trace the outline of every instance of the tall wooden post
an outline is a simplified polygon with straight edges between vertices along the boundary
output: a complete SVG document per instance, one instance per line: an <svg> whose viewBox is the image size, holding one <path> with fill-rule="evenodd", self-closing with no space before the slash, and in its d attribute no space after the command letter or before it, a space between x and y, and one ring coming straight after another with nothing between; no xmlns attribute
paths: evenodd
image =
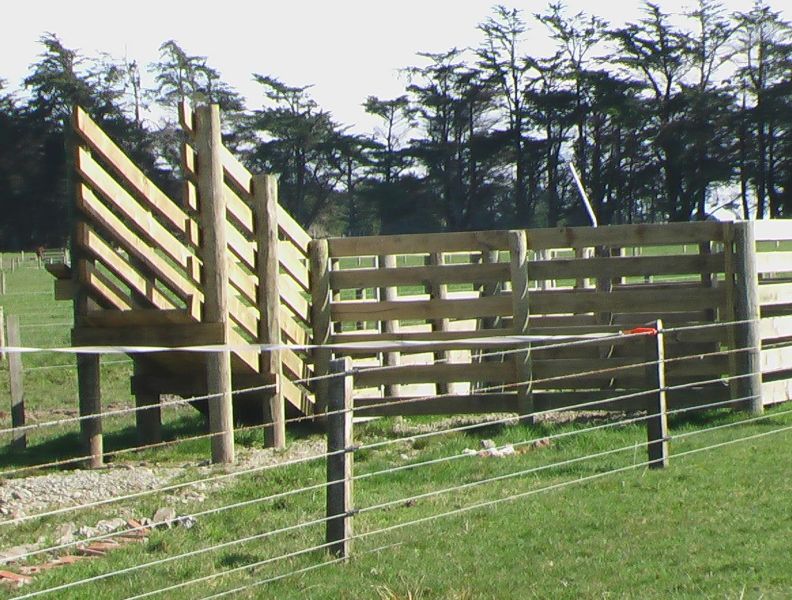
<svg viewBox="0 0 792 600"><path fill-rule="evenodd" d="M326 539L331 553L338 557L348 558L351 552L353 529L352 521L353 513L353 470L354 466L353 429L353 384L351 375L341 375L349 372L353 364L349 357L330 361L329 373L339 375L330 379L328 387L327 446L327 479L326 514L328 518L326 526Z"/></svg>
<svg viewBox="0 0 792 600"><path fill-rule="evenodd" d="M160 398L160 394L156 391L148 389L134 389L136 409L138 409L135 413L138 442L142 445L159 444L162 440L162 424ZM147 359L145 355L136 355L134 359L133 368L135 379L141 379L151 372L147 364Z"/></svg>
<svg viewBox="0 0 792 600"><path fill-rule="evenodd" d="M22 358L20 352L14 352L9 355L9 371L11 402L11 422L13 430L11 446L12 450L25 450L27 441L25 431L17 431L17 428L24 427L25 421L24 391ZM21 340L18 316L9 315L7 324L9 345L13 347L21 347Z"/></svg>
<svg viewBox="0 0 792 600"><path fill-rule="evenodd" d="M741 376L734 387L738 398L746 398L743 402L744 409L754 414L763 414L762 388L759 285L758 281L756 259L756 247L753 222L747 221L734 224L734 242L735 246L734 265L734 316L736 321L745 321L736 325L735 341L736 345L735 362L737 375Z"/></svg>
<svg viewBox="0 0 792 600"><path fill-rule="evenodd" d="M647 399L647 410L649 415L646 423L647 431L649 468L664 468L668 466L669 456L668 440L667 407L665 372L665 350L662 320L657 320L655 327L657 331L656 336L646 336L647 362L656 361L646 367L648 389L652 392Z"/></svg>
<svg viewBox="0 0 792 600"><path fill-rule="evenodd" d="M390 351L383 353L383 364L389 367L398 366L400 363L400 354L397 352ZM387 286L379 289L380 298L385 301L393 301L397 299L397 288L394 286ZM378 264L380 268L391 269L397 266L396 255L385 255L378 257ZM392 334L398 332L398 321L392 320L387 320L380 323L381 330L387 334ZM400 386L397 384L389 384L384 386L384 397L397 397L400 393Z"/></svg>
<svg viewBox="0 0 792 600"><path fill-rule="evenodd" d="M6 345L6 331L4 310L3 306L0 306L0 363L6 362L6 353L2 350Z"/></svg>
<svg viewBox="0 0 792 600"><path fill-rule="evenodd" d="M430 283L428 291L432 299L447 300L447 285L433 282ZM431 327L433 332L444 332L449 330L449 318L440 318L431 320ZM437 252L429 254L428 261L431 266L441 266L445 263L443 253ZM451 385L448 383L436 383L436 393L441 395L450 393ZM434 361L448 362L450 356L450 352L446 351L434 352Z"/></svg>
<svg viewBox="0 0 792 600"><path fill-rule="evenodd" d="M200 199L200 215L202 234L204 309L203 322L224 324L223 344L228 345L229 335L227 244L226 237L226 207L223 186L223 170L221 158L222 143L219 105L200 106L196 113L196 146L198 157L198 191ZM207 353L206 360L210 431L212 435L212 463L230 463L234 461L232 390L230 350L224 350Z"/></svg>
<svg viewBox="0 0 792 600"><path fill-rule="evenodd" d="M253 189L256 246L256 270L258 279L257 304L259 315L258 338L259 343L279 346L281 339L278 243L278 197L277 178L272 175L259 175L254 178ZM265 439L268 447L284 448L286 440L285 431L285 406L280 384L282 374L281 351L276 348L260 353L260 373L271 375L277 385L274 392L266 394L266 401L263 406L265 422L269 425L265 429Z"/></svg>
<svg viewBox="0 0 792 600"><path fill-rule="evenodd" d="M327 239L316 239L311 241L309 245L310 263L310 284L312 300L311 313L313 337L313 344L320 346L329 343L331 334L331 323L330 304L331 300L329 266L329 253ZM330 348L317 347L313 349L314 376L322 376L328 373L331 354ZM315 382L315 410L318 414L324 412L327 406L327 397L328 389L326 380L320 379Z"/></svg>
<svg viewBox="0 0 792 600"><path fill-rule="evenodd" d="M0 270L0 295L4 295L7 293L6 286L6 274L4 270Z"/></svg>
<svg viewBox="0 0 792 600"><path fill-rule="evenodd" d="M90 468L100 468L103 464L103 442L100 369L100 356L96 354L76 354L79 406L79 415L84 418L80 421L81 436L86 453L90 456L86 464ZM73 210L77 203L73 198L69 205L72 223L70 246L72 281L74 289L73 315L74 331L82 327L89 310L93 305L87 293L87 286L81 285L80 274L83 270L80 263L92 260L81 249L77 241L79 237L77 233L80 216ZM67 187L75 196L79 182L74 179L75 159L77 148L73 131L73 123L67 121L64 125L64 139L66 155L66 167ZM73 119L77 118L77 107L74 108Z"/></svg>
<svg viewBox="0 0 792 600"><path fill-rule="evenodd" d="M524 230L509 231L509 243L513 317L513 334L518 335L527 335L529 331L529 317L530 313L529 304L527 238ZM533 396L529 382L532 376L530 344L525 343L525 350L514 354L516 378L518 382L523 382L517 388L517 409L523 423L528 424L533 424Z"/></svg>

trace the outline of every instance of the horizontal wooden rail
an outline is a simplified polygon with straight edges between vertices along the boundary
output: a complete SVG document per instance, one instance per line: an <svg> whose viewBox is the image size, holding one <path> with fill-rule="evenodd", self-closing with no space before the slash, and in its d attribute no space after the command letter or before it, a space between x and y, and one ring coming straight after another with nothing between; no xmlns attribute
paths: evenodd
<svg viewBox="0 0 792 600"><path fill-rule="evenodd" d="M331 271L330 276L331 289L342 289L410 285L420 284L422 285L464 283L488 283L508 281L510 276L510 267L508 263L494 263L492 264L455 264L439 266L400 267L392 268L368 269L355 269Z"/></svg>
<svg viewBox="0 0 792 600"><path fill-rule="evenodd" d="M84 148L78 148L76 160L76 167L79 173L105 200L126 217L128 223L132 223L151 243L163 249L167 255L181 266L186 269L188 265L188 257L193 256L186 246L161 224L140 204L128 193L98 165Z"/></svg>
<svg viewBox="0 0 792 600"><path fill-rule="evenodd" d="M187 224L190 219L184 211L153 183L145 175L129 158L101 129L87 114L82 108L76 107L74 115L74 128L80 136L113 170L135 192L139 199L145 202L147 206L167 221L180 232L187 232Z"/></svg>
<svg viewBox="0 0 792 600"><path fill-rule="evenodd" d="M459 319L471 319L481 317L510 315L512 308L510 295L499 296L469 299L448 300L393 301L371 302L343 302L331 304L331 318L336 321L346 321L426 319L452 318Z"/></svg>
<svg viewBox="0 0 792 600"><path fill-rule="evenodd" d="M475 232L425 234L414 234L337 238L327 239L330 258L352 256L374 256L390 254L418 254L422 253L494 250L508 250L508 231L481 231Z"/></svg>
<svg viewBox="0 0 792 600"><path fill-rule="evenodd" d="M78 186L77 207L113 236L115 242L119 243L124 249L146 264L163 283L189 305L197 307L203 301L203 293L185 273L177 270L162 257L157 254L152 247L135 234L93 194L86 185L82 184Z"/></svg>

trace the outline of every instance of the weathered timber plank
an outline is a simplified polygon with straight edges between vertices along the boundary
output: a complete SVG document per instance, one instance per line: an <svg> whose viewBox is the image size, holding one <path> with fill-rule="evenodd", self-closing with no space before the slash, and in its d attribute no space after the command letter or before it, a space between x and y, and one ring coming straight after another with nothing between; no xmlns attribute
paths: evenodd
<svg viewBox="0 0 792 600"><path fill-rule="evenodd" d="M364 302L341 302L331 305L331 314L334 321L360 321L371 320L375 321L405 319L470 318L511 315L512 305L510 295L470 299Z"/></svg>
<svg viewBox="0 0 792 600"><path fill-rule="evenodd" d="M96 269L92 263L86 260L78 260L78 273L81 282L88 287L89 294L104 304L111 306L118 310L130 310L138 307L129 294L122 290L112 281Z"/></svg>
<svg viewBox="0 0 792 600"><path fill-rule="evenodd" d="M510 276L510 267L508 263L495 263L491 264L452 264L440 266L403 267L372 269L354 269L331 272L331 289L342 289L407 285L435 285L459 283L475 283L480 284L507 281Z"/></svg>
<svg viewBox="0 0 792 600"><path fill-rule="evenodd" d="M284 208L279 206L278 214L279 230L294 243L297 248L306 256L308 256L308 246L312 239L308 233L293 219Z"/></svg>
<svg viewBox="0 0 792 600"><path fill-rule="evenodd" d="M439 252L450 252L472 250L508 250L508 231L480 231L478 232L441 233L435 234L412 234L339 238L328 238L328 248L331 257L358 256L370 256L390 254L413 254Z"/></svg>
<svg viewBox="0 0 792 600"><path fill-rule="evenodd" d="M255 270L255 248L252 242L247 239L233 226L226 226L226 239L228 246L232 253L240 259L246 267L252 271Z"/></svg>
<svg viewBox="0 0 792 600"><path fill-rule="evenodd" d="M792 315L779 317L763 318L760 321L760 335L763 342L774 339L792 337Z"/></svg>
<svg viewBox="0 0 792 600"><path fill-rule="evenodd" d="M290 312L281 307L280 312L281 333L286 336L288 342L299 345L304 345L309 342L308 333L304 328L299 325L298 321L294 318Z"/></svg>
<svg viewBox="0 0 792 600"><path fill-rule="evenodd" d="M776 284L770 284L764 283L759 285L759 301L762 306L771 305L789 304L792 303L792 284L788 283Z"/></svg>
<svg viewBox="0 0 792 600"><path fill-rule="evenodd" d="M182 309L144 309L138 308L131 310L97 310L89 311L84 317L83 321L87 326L99 328L147 326L158 326L190 324L194 320Z"/></svg>
<svg viewBox="0 0 792 600"><path fill-rule="evenodd" d="M203 294L199 288L182 273L178 271L156 253L154 249L135 234L99 200L87 186L83 184L79 186L76 206L105 229L126 250L145 263L165 285L186 301L197 298L199 303L203 301Z"/></svg>
<svg viewBox="0 0 792 600"><path fill-rule="evenodd" d="M779 380L781 381L766 382L762 383L762 398L764 406L767 406L792 400L792 379Z"/></svg>
<svg viewBox="0 0 792 600"><path fill-rule="evenodd" d="M241 293L245 299L252 303L256 302L257 286L257 278L243 270L235 260L231 259L228 261L229 267L229 280L233 287Z"/></svg>
<svg viewBox="0 0 792 600"><path fill-rule="evenodd" d="M785 370L792 369L792 346L781 347L761 350L760 357L761 373L766 373Z"/></svg>
<svg viewBox="0 0 792 600"><path fill-rule="evenodd" d="M724 257L723 253L705 255L645 256L594 257L582 259L560 258L544 261L534 261L530 263L531 279L538 280L552 278L556 279L589 278L587 277L612 278L652 275L706 274L724 272Z"/></svg>
<svg viewBox="0 0 792 600"><path fill-rule="evenodd" d="M227 212L242 226L243 230L246 235L252 235L253 231L253 211L229 186L224 184L223 191L225 195Z"/></svg>
<svg viewBox="0 0 792 600"><path fill-rule="evenodd" d="M77 149L76 166L80 175L92 185L109 203L123 214L147 239L161 248L175 261L185 269L188 265L187 260L191 253L186 246L161 224L140 204L101 168L83 147Z"/></svg>
<svg viewBox="0 0 792 600"><path fill-rule="evenodd" d="M75 128L82 139L112 167L116 174L126 182L146 204L180 231L187 232L186 223L189 219L188 215L150 180L135 164L101 129L85 112L81 107L75 107Z"/></svg>
<svg viewBox="0 0 792 600"><path fill-rule="evenodd" d="M310 307L309 303L303 296L301 291L290 278L281 275L279 279L280 293L280 297L293 312L307 322L310 317Z"/></svg>
<svg viewBox="0 0 792 600"><path fill-rule="evenodd" d="M792 272L792 252L760 252L756 254L757 264L757 272L761 274L779 272Z"/></svg>
<svg viewBox="0 0 792 600"><path fill-rule="evenodd" d="M786 219L773 219L771 220L757 220L754 224L755 237L756 241L781 241L792 240L792 220Z"/></svg>
<svg viewBox="0 0 792 600"><path fill-rule="evenodd" d="M151 346L170 347L174 348L203 345L211 345L223 343L223 330L219 323L197 323L181 324L169 323L171 324L100 327L86 326L78 327L72 330L72 343L79 346L109 345L114 346Z"/></svg>
<svg viewBox="0 0 792 600"><path fill-rule="evenodd" d="M155 287L153 281L147 279L136 271L129 263L99 237L87 224L80 222L77 226L78 243L90 252L136 292L146 299L159 309L177 308L175 304Z"/></svg>
<svg viewBox="0 0 792 600"><path fill-rule="evenodd" d="M595 228L589 227L566 227L526 230L529 248L533 250L560 248L582 248L594 246L617 246L621 247L682 244L687 243L691 244L710 241L723 241L723 224L715 222L692 222L686 223L643 224L633 225L613 225Z"/></svg>
<svg viewBox="0 0 792 600"><path fill-rule="evenodd" d="M281 241L279 244L279 258L280 266L306 291L310 291L310 287L308 270L305 264L306 259L297 251L295 246L289 241Z"/></svg>
<svg viewBox="0 0 792 600"><path fill-rule="evenodd" d="M668 294L662 294L654 290L630 289L620 289L609 291L599 291L574 289L564 290L534 291L531 295L531 309L533 314L542 313L548 314L567 313L581 313L603 311L622 311L638 308L644 312L659 311L684 311L698 309L719 308L725 305L726 296L723 288L690 287Z"/></svg>

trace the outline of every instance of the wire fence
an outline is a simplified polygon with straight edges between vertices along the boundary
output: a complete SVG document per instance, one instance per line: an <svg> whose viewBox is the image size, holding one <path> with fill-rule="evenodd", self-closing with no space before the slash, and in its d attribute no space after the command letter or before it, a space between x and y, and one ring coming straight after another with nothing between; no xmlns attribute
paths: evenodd
<svg viewBox="0 0 792 600"><path fill-rule="evenodd" d="M625 472L656 465L656 460L636 460L637 452L658 443L657 439L636 440L614 447L527 465L518 458L514 469L503 469L504 461L493 461L491 470L478 466L468 470L466 480L420 490L406 496L379 498L389 487L375 482L406 472L416 473L453 463L459 465L479 461L480 452L461 453L453 444L439 456L414 460L388 452L388 467L351 471L340 478L315 479L316 467L334 459L406 445L438 436L450 440L454 435L489 426L520 423L528 416L538 420L565 411L609 406L627 399L695 389L712 384L730 384L762 373L758 371L714 378L703 378L677 385L663 385L551 409L488 418L485 422L441 425L427 431L407 432L385 439L360 439L350 446L248 467L196 477L135 492L67 506L61 506L0 521L0 531L13 531L16 526L50 522L55 517L117 505L126 506L143 499L190 488L229 490L236 484L250 490L251 478L266 473L292 473L297 466L313 464L311 473L284 489L241 499L217 493L219 504L183 515L179 519L233 518L246 508L273 505L301 495L322 500L340 485L364 484L376 487L376 493L367 495L373 500L343 514L323 512L321 504L307 514L299 513L294 522L260 530L73 580L29 592L18 598L33 598L113 580L129 574L153 571L162 566L193 560L270 538L286 539L292 544L316 538L298 532L319 528L342 519L365 523L369 515L386 513L394 507L452 496L465 505L404 521L367 528L348 536L292 549L270 556L209 574L167 583L129 597L140 598L162 595L246 573L255 580L210 594L206 598L223 597L341 562L349 557L326 558L321 554L334 549L341 542L361 541L407 528ZM526 436L487 449L494 454L510 449L510 455L525 447L555 443L600 432L638 426L658 418L678 417L697 411L740 407L756 399L756 395L738 396L732 393L728 399L707 402L697 401L690 406L635 413L612 413L608 420L587 426L576 425L536 435L531 428L517 430ZM525 386L623 370L657 366L758 350L752 346L636 362L626 365L498 385L491 389ZM151 524L140 524L64 542L45 545L17 555L17 561L47 557L125 535L150 532ZM792 416L791 409L747 417L731 416L727 422L668 434L659 442L670 443ZM542 475L626 455L628 463L576 477L542 485ZM566 339L546 338L541 346L531 339L531 352L605 343L638 334ZM781 425L760 433L738 437L670 454L673 459L790 431L792 425ZM222 433L205 433L109 452L104 456L119 456L212 438ZM89 455L16 466L0 473L5 478L89 460ZM1 429L0 434L56 428L95 419L96 415L84 415ZM359 407L329 408L324 417L363 416L378 403ZM163 408L180 407L219 396L211 393L160 402ZM300 381L307 384L324 379L352 379L363 370L358 367ZM499 483L519 480L530 488L504 495L498 494ZM130 415L151 407L142 406L103 411L102 418ZM740 324L736 322L662 329L663 333ZM292 567L281 573L255 576L263 567L274 568L287 560ZM233 389L233 395L273 389L274 384ZM315 563L297 569L292 559L303 559L320 552ZM234 428L237 434L273 426L269 423ZM408 399L410 403L435 400L443 393ZM524 347L489 352L492 356L525 351ZM391 545L360 551L364 553L384 551ZM286 419L295 424L310 418L303 416ZM395 366L366 367L366 371L391 369ZM483 499L479 490L489 490ZM207 591L194 588L194 594ZM435 364L448 359L436 358Z"/></svg>

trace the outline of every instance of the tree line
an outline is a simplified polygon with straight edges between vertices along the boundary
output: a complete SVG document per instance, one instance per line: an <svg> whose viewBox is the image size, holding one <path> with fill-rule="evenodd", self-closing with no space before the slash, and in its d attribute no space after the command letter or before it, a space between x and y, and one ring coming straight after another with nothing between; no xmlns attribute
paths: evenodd
<svg viewBox="0 0 792 600"><path fill-rule="evenodd" d="M718 207L731 207L741 218L777 218L792 213L792 27L763 0L758 0L748 12L728 14L716 0L701 0L685 15L669 15L657 4L645 2L641 18L618 28L593 14L570 14L560 2L535 15L498 5L478 27L478 46L418 55L419 65L406 68L405 93L395 98L367 97L363 106L380 124L369 134L354 133L317 104L308 85L294 85L265 74L252 75L266 99L260 107L250 107L204 56L192 55L172 40L161 44L159 61L144 67L153 75L153 85L143 86L139 63L106 55L88 57L64 46L55 33L41 36L42 53L17 91L0 78L0 243L7 248L65 244L69 232L70 192L63 131L73 104L81 104L172 197L180 198L180 133L175 110L180 101L219 103L224 115L224 140L253 172L279 173L281 201L300 223L316 232L346 235L584 224L588 222L569 165L576 167L600 224L705 219ZM555 51L536 57L528 51L530 37L549 35Z"/></svg>

